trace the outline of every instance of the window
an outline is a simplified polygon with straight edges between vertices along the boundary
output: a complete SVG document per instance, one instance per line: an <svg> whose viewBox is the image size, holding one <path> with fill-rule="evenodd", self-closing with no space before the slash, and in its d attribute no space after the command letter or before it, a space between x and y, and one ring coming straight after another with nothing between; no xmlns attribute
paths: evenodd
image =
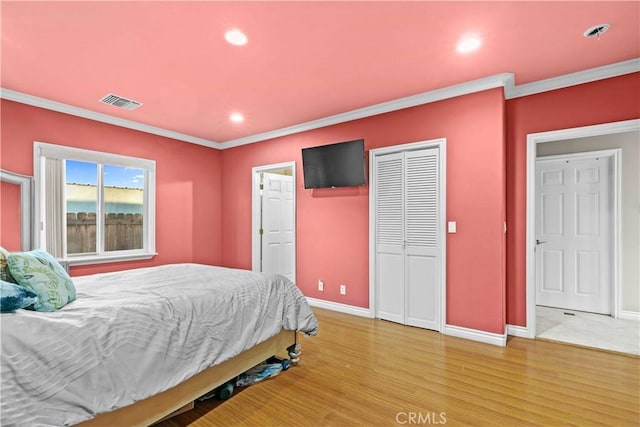
<svg viewBox="0 0 640 427"><path fill-rule="evenodd" d="M34 146L34 174L36 186L36 224L40 224L36 246L43 248L58 258L68 261L71 265L150 258L155 255L155 161L36 142Z"/></svg>

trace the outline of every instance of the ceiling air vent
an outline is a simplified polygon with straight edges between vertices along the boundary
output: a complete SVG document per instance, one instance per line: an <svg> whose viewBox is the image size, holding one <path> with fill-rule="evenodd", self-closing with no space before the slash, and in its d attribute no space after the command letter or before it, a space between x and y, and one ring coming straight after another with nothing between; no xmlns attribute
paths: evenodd
<svg viewBox="0 0 640 427"><path fill-rule="evenodd" d="M100 102L115 106L121 108L128 110L133 110L141 106L143 103L136 101L132 100L116 95L110 93L102 98Z"/></svg>

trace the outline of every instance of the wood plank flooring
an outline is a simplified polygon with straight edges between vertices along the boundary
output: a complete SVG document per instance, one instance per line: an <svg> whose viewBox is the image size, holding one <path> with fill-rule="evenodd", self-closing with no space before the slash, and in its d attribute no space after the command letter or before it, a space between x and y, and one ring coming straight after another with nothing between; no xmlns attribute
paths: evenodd
<svg viewBox="0 0 640 427"><path fill-rule="evenodd" d="M221 402L214 399L197 403L195 409L159 424L163 427L189 426L198 427L223 426L344 426L445 425L511 426L530 425L595 426L640 426L640 358L544 341L512 337L504 348L443 335L435 332L318 309L314 309L320 324L318 336L302 339L303 351L300 364L273 378L238 390L229 400Z"/></svg>

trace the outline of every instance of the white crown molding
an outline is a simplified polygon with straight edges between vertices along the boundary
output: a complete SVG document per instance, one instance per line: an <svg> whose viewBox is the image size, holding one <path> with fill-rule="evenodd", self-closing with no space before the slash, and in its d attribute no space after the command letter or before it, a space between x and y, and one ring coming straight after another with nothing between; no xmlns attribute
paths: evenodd
<svg viewBox="0 0 640 427"><path fill-rule="evenodd" d="M595 81L610 78L616 77L637 72L640 72L640 58L637 58L603 66L534 82L516 86L505 86L505 98L510 99L527 96Z"/></svg>
<svg viewBox="0 0 640 427"><path fill-rule="evenodd" d="M308 122L249 136L227 141L220 144L221 149L230 148L311 130L381 114L456 97L500 87L512 86L514 76L510 73L503 73L419 94L381 103Z"/></svg>
<svg viewBox="0 0 640 427"><path fill-rule="evenodd" d="M217 142L100 113L7 89L0 89L0 98L77 116L165 137L218 149L226 149L311 130L425 104L499 87L504 87L505 99L510 99L527 96L627 74L640 72L640 57L629 60L526 84L515 86L513 73L503 73L407 97L385 102L296 125L222 142Z"/></svg>
<svg viewBox="0 0 640 427"><path fill-rule="evenodd" d="M527 140L537 144L547 142L596 136L613 134L630 132L640 130L640 119L632 119L623 121L593 125L584 126L580 127L534 133L527 135Z"/></svg>
<svg viewBox="0 0 640 427"><path fill-rule="evenodd" d="M15 91L8 89L0 88L0 98L46 109L80 117L113 125L131 129L147 133L214 148L218 148L219 143L189 135L133 121L120 118L51 100Z"/></svg>

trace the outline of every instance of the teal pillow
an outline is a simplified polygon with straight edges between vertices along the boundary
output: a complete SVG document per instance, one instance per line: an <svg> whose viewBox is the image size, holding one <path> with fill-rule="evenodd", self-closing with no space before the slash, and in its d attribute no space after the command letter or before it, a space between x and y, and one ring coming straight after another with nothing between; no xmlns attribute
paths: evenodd
<svg viewBox="0 0 640 427"><path fill-rule="evenodd" d="M14 283L10 283L0 279L0 312L5 313L10 312L30 306L37 302L37 295L34 293Z"/></svg>
<svg viewBox="0 0 640 427"><path fill-rule="evenodd" d="M8 257L8 263L11 273L19 285L35 293L38 299L34 306L35 311L54 311L62 307L76 298L76 291L72 280L65 270L53 256L42 250L34 250L29 252L20 252L10 253Z"/></svg>
<svg viewBox="0 0 640 427"><path fill-rule="evenodd" d="M16 283L16 281L13 277L9 269L8 265L8 261L7 261L9 253L6 249L0 247L0 280L11 283Z"/></svg>

